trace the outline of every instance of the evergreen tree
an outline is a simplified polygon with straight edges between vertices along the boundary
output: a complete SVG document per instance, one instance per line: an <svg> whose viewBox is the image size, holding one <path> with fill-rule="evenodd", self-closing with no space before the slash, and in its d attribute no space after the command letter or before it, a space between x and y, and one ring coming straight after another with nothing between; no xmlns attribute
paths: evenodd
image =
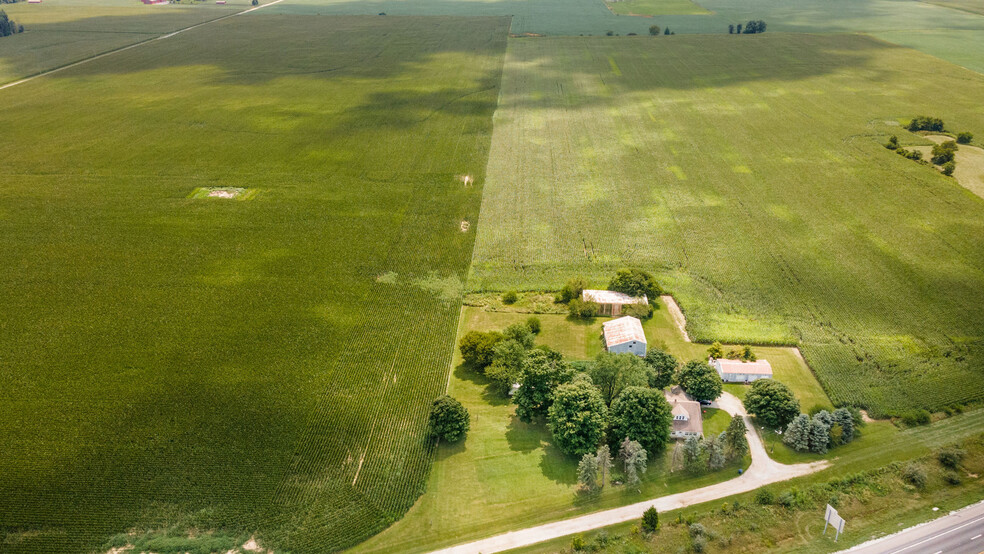
<svg viewBox="0 0 984 554"><path fill-rule="evenodd" d="M848 443L852 441L855 436L854 421L853 416L848 408L838 408L833 414L833 420L842 428L842 435L841 439L842 443Z"/></svg>
<svg viewBox="0 0 984 554"><path fill-rule="evenodd" d="M709 437L704 442L707 453L708 461L708 467L712 472L723 468L726 462L723 445L720 437Z"/></svg>
<svg viewBox="0 0 984 554"><path fill-rule="evenodd" d="M828 451L830 436L830 426L826 424L825 420L818 417L821 414L817 414L810 422L808 427L809 449L812 452L822 454Z"/></svg>
<svg viewBox="0 0 984 554"><path fill-rule="evenodd" d="M598 450L596 456L597 464L601 474L600 486L603 488L607 482L613 462L609 446L607 445L602 445Z"/></svg>
<svg viewBox="0 0 984 554"><path fill-rule="evenodd" d="M784 432L783 441L788 445L798 451L808 451L810 446L810 438L809 431L811 420L806 414L800 414L787 426Z"/></svg>
<svg viewBox="0 0 984 554"><path fill-rule="evenodd" d="M640 475L646 472L647 468L647 454L645 449L639 442L629 440L627 437L622 443L619 454L619 458L623 461L627 484L631 486L637 485L641 479Z"/></svg>
<svg viewBox="0 0 984 554"><path fill-rule="evenodd" d="M690 472L696 474L702 472L705 466L704 459L704 449L702 441L696 436L689 436L686 440L683 447L684 459L684 467Z"/></svg>
<svg viewBox="0 0 984 554"><path fill-rule="evenodd" d="M658 512L654 506L650 506L643 514L641 528L647 532L655 532L659 526L659 521Z"/></svg>
<svg viewBox="0 0 984 554"><path fill-rule="evenodd" d="M725 433L725 455L728 460L733 460L742 459L749 451L749 446L746 434L747 429L743 419L740 415L733 416Z"/></svg>
<svg viewBox="0 0 984 554"><path fill-rule="evenodd" d="M583 491L593 493L599 490L600 486L598 478L598 460L596 456L586 452L583 456L578 466L578 481Z"/></svg>

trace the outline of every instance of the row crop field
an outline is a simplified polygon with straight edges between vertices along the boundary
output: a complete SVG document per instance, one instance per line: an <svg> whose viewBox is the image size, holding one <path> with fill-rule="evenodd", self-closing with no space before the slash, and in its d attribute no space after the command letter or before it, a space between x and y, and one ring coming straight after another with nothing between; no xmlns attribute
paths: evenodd
<svg viewBox="0 0 984 554"><path fill-rule="evenodd" d="M694 340L766 343L800 343L805 356L835 404L854 404L888 415L916 407L937 408L984 398L984 314L984 201L933 169L901 159L881 146L888 133L905 133L898 123L923 112L941 116L949 127L984 135L984 77L922 54L858 35L766 35L747 37L677 37L660 43L647 38L519 39L509 45L469 289L556 289L570 276L581 274L601 286L618 266L633 265L653 270L681 302Z"/></svg>
<svg viewBox="0 0 984 554"><path fill-rule="evenodd" d="M423 437L429 405L445 388L464 280L471 254L478 213L508 25L505 18L319 18L249 15L226 20L0 91L4 178L0 182L0 380L0 548L5 552L83 552L104 549L109 536L129 530L258 538L263 545L294 552L333 551L358 542L400 517L421 494L433 452ZM246 192L233 200L198 193L214 189Z"/></svg>

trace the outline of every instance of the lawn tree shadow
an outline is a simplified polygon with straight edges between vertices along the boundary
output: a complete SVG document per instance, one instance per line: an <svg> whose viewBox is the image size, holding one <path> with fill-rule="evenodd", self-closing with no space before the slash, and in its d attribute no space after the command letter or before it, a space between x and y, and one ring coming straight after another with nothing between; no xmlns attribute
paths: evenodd
<svg viewBox="0 0 984 554"><path fill-rule="evenodd" d="M560 484L569 485L574 485L577 481L577 461L572 457L566 455L561 450L551 443L547 443L544 449L544 453L541 458L540 465L543 475Z"/></svg>
<svg viewBox="0 0 984 554"><path fill-rule="evenodd" d="M515 415L513 415L509 424L505 435L509 446L510 450L527 453L541 447L545 442L549 442L550 438L549 431L546 430L545 424L535 422L531 424L524 423Z"/></svg>
<svg viewBox="0 0 984 554"><path fill-rule="evenodd" d="M450 444L449 442L443 441L434 448L435 456L435 461L442 461L455 455L462 453L466 451L466 439L462 439Z"/></svg>

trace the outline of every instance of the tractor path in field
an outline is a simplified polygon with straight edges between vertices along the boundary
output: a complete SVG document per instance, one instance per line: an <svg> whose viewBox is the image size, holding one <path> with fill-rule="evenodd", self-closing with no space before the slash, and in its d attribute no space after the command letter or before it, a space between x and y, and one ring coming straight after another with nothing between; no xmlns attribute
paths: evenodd
<svg viewBox="0 0 984 554"><path fill-rule="evenodd" d="M166 34L102 53L59 67L49 70L0 86L0 90L10 88L55 73L134 48L169 38L190 30L239 16L283 2L285 0L273 0L273 1L235 13L223 16L176 30Z"/></svg>
<svg viewBox="0 0 984 554"><path fill-rule="evenodd" d="M531 545L548 540L641 518L644 511L653 505L661 513L750 491L766 485L813 473L827 467L830 462L822 461L805 464L787 465L776 462L769 457L762 441L748 417L740 400L725 391L716 403L716 407L723 409L730 414L742 416L745 421L752 462L747 470L740 476L726 482L645 501L621 507L507 533L437 551L440 554L492 553Z"/></svg>

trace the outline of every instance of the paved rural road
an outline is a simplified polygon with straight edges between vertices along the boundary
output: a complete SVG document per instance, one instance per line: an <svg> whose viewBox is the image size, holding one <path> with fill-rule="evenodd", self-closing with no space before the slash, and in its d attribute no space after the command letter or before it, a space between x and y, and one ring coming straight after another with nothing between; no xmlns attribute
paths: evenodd
<svg viewBox="0 0 984 554"><path fill-rule="evenodd" d="M39 73L23 79L6 84L0 86L0 90L16 86L31 81L35 79L61 71L108 56L151 43L160 40L170 38L186 31L252 12L281 2L285 0L273 0L273 1L238 12L176 30L170 33L96 55L76 62Z"/></svg>
<svg viewBox="0 0 984 554"><path fill-rule="evenodd" d="M976 554L984 551L984 501L932 521L877 540L865 543L845 551L854 554L951 554Z"/></svg>
<svg viewBox="0 0 984 554"><path fill-rule="evenodd" d="M672 510L753 490L765 485L808 474L822 469L829 464L825 460L808 464L786 465L774 461L768 457L763 443L751 424L739 399L728 393L724 393L718 400L718 406L733 415L738 414L742 415L749 430L748 435L752 463L744 474L730 481L612 509L503 534L437 551L441 554L492 553L534 544L548 540L640 518L645 510L651 506L662 512Z"/></svg>

